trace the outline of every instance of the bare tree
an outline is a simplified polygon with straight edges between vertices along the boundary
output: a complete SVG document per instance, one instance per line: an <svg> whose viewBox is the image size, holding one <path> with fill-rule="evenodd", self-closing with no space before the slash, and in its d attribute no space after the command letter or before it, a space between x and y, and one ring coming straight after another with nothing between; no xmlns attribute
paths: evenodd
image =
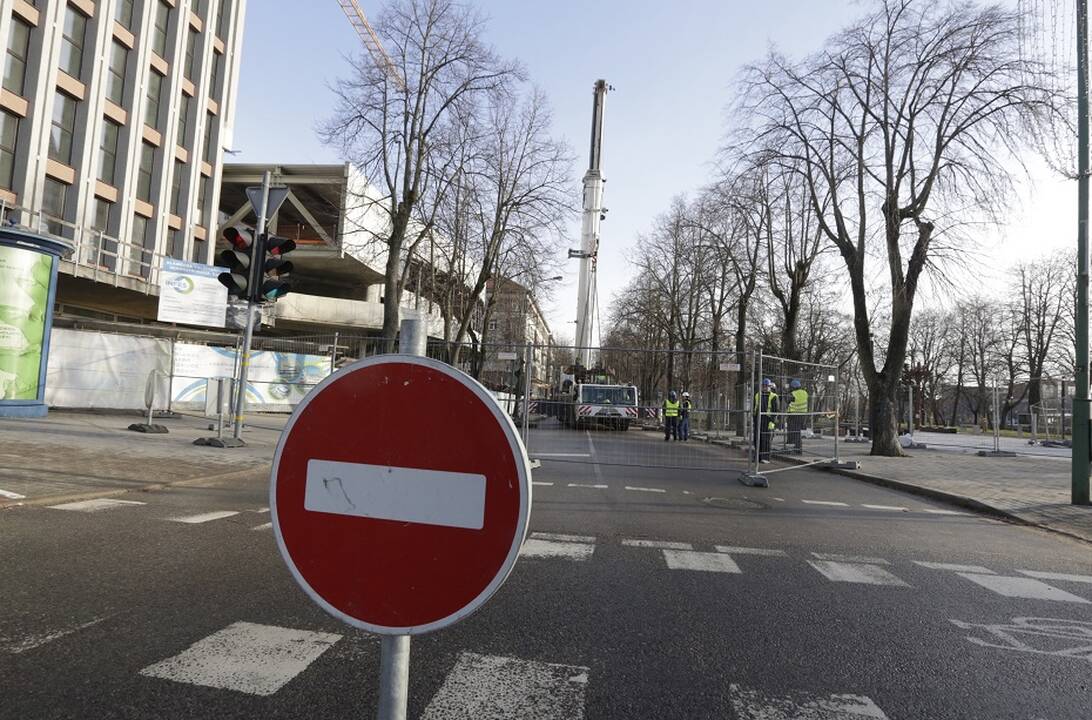
<svg viewBox="0 0 1092 720"><path fill-rule="evenodd" d="M1033 408L1042 402L1042 378L1047 374L1052 351L1057 351L1072 302L1073 290L1071 257L1064 253L1058 253L1034 262L1019 264L1014 271L1014 289L1017 293L1018 332L1024 361L1029 374L1028 401Z"/></svg>
<svg viewBox="0 0 1092 720"><path fill-rule="evenodd" d="M822 232L843 258L853 299L855 336L862 370L869 389L873 455L902 455L897 436L897 395L904 364L915 297L924 272L953 254L956 231L971 220L995 218L1011 184L1012 168L1006 161L1020 151L1029 127L1051 111L1057 100L1044 83L1035 82L1037 67L1019 54L1021 15L1002 6L948 5L925 0L880 0L877 9L854 26L832 38L822 52L797 65L775 54L748 72L741 112L756 119L753 138L755 150L799 171ZM886 264L884 279L889 317L883 353L877 353L876 322L870 309L868 259L879 256Z"/></svg>
<svg viewBox="0 0 1092 720"><path fill-rule="evenodd" d="M432 232L437 210L453 176L446 168L459 157L450 144L455 115L470 112L483 94L496 91L521 73L517 64L502 62L482 40L484 21L476 11L453 0L395 0L381 12L376 28L405 84L393 83L387 69L376 64L371 55L363 54L356 64L352 75L335 83L336 103L333 116L320 131L324 141L338 148L364 172L370 184L369 191L356 200L377 216L371 239L382 243L386 252L383 334L392 345L398 329L400 304L408 261L420 242Z"/></svg>

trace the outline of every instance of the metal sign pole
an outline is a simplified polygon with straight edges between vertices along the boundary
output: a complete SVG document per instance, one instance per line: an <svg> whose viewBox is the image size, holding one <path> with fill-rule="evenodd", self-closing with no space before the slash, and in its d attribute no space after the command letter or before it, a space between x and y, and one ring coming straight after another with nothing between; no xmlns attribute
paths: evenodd
<svg viewBox="0 0 1092 720"><path fill-rule="evenodd" d="M834 388L835 400L834 423L834 459L836 464L840 464L840 449L839 445L840 425L840 369L835 367L835 381Z"/></svg>
<svg viewBox="0 0 1092 720"><path fill-rule="evenodd" d="M763 424L762 391L761 387L763 368L763 356L760 349L756 353L756 376L758 384L756 387L757 422L754 429L754 441L755 445L754 460L754 473L757 477L759 473L760 456L764 426Z"/></svg>
<svg viewBox="0 0 1092 720"><path fill-rule="evenodd" d="M528 447L529 415L529 410L531 383L531 377L533 366L533 352L532 345L527 344L525 348L524 377L524 384L522 414L522 437L525 447Z"/></svg>

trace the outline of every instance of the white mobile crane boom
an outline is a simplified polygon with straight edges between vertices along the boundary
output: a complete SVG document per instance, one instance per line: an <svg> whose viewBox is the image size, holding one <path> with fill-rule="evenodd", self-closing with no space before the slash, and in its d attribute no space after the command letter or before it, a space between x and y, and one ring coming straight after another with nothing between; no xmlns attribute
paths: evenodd
<svg viewBox="0 0 1092 720"><path fill-rule="evenodd" d="M580 263L576 328L577 363L587 368L592 366L593 360L592 334L596 307L596 270L600 223L605 217L605 210L602 206L604 180L600 169L603 115L606 94L609 88L605 80L600 79L595 82L589 167L583 179L583 213L580 250L569 250L569 258L579 258Z"/></svg>

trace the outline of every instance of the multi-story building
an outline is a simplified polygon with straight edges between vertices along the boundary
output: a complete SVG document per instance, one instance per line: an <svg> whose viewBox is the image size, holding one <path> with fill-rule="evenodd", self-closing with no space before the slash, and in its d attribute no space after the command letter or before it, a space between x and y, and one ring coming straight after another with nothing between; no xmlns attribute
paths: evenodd
<svg viewBox="0 0 1092 720"><path fill-rule="evenodd" d="M533 391L532 396L545 394L548 388L550 375L549 358L553 337L546 319L538 305L533 291L510 279L488 280L487 290L492 296L492 310L489 314L487 329L483 333L484 341L499 352L506 350L522 353L526 347L530 346L532 369L531 382ZM484 374L486 378L504 376L510 369L510 362L491 357L485 363Z"/></svg>
<svg viewBox="0 0 1092 720"><path fill-rule="evenodd" d="M230 147L240 61L245 0L0 0L0 41L5 43L0 109L0 210L5 222L26 225L72 240L77 251L61 265L58 306L140 319L154 318L154 296L163 257L210 262L215 239L224 148Z"/></svg>

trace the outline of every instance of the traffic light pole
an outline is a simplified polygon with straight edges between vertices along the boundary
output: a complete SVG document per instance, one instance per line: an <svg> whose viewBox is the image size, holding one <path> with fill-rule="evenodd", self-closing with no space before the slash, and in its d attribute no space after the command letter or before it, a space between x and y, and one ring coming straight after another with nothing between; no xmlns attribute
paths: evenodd
<svg viewBox="0 0 1092 720"><path fill-rule="evenodd" d="M251 254L252 259L249 270L247 310L238 379L233 434L233 445L244 445L241 435L245 414L246 391L256 305L254 290L260 287L263 274L263 266L265 254L264 239L266 228L266 210L268 203L271 180L271 173L267 171L263 173L262 186L262 198L261 205L258 209L258 219L254 241L255 246Z"/></svg>

